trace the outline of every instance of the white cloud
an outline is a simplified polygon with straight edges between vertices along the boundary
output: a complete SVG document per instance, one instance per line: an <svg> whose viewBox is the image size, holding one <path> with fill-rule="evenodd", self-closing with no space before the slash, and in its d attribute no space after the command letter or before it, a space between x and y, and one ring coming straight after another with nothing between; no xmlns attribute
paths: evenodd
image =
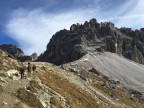
<svg viewBox="0 0 144 108"><path fill-rule="evenodd" d="M144 6L144 0L127 0L122 6L115 9L103 11L99 8L104 8L99 6L94 8L95 4L96 3L91 4L90 8L84 9L86 8L80 9L79 9L58 13L47 13L42 10L43 9L31 10L19 9L13 12L6 26L6 32L10 37L14 39L19 43L21 48L23 49L26 54L32 54L30 53L36 52L39 54L45 51L47 45L52 35L56 33L58 31L65 28L69 29L72 24L75 23L82 23L87 20L89 20L92 18L97 18L99 22L100 21L111 21L113 22L119 27L123 26L136 28L141 27L144 25L144 20L143 22L144 16L144 12L143 14Z"/></svg>
<svg viewBox="0 0 144 108"><path fill-rule="evenodd" d="M111 20L115 22L116 24L116 26L121 27L121 26L124 27L129 27L134 29L138 29L144 27L144 20L143 22L144 16L144 11L143 13L144 7L144 0L128 0L124 6L122 6L123 11L123 15L121 15L122 11L121 12L121 7L117 12L117 16L112 18Z"/></svg>
<svg viewBox="0 0 144 108"><path fill-rule="evenodd" d="M22 9L18 9L20 10L17 10L13 13L11 18L7 24L6 28L6 32L10 37L14 39L19 43L21 48L23 49L26 54L30 54L34 52L41 53L46 49L46 46L50 39L52 35L56 33L58 31L65 28L68 29L69 29L72 24L75 23L81 23L85 21L83 20L88 20L91 18L88 16L84 14L90 14L83 11L76 11L56 14L46 13L42 12L42 10L38 10L28 11Z"/></svg>

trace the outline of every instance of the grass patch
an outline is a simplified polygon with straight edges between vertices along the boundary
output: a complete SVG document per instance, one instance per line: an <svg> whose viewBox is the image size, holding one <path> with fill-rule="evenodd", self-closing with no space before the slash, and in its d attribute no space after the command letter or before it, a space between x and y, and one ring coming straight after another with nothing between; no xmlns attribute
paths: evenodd
<svg viewBox="0 0 144 108"><path fill-rule="evenodd" d="M55 97L51 97L50 102L52 104L57 108L63 108L62 105L59 100Z"/></svg>
<svg viewBox="0 0 144 108"><path fill-rule="evenodd" d="M101 108L103 107L99 104L96 104L96 101L88 94L83 91L80 91L75 85L68 82L69 81L65 79L61 80L61 78L57 75L53 73L48 73L50 72L42 71L44 72L39 72L38 75L42 82L44 84L48 86L54 90L59 93L63 96L64 96L68 104L72 108ZM56 100L52 101L54 102L58 101ZM47 82L46 80L47 78Z"/></svg>

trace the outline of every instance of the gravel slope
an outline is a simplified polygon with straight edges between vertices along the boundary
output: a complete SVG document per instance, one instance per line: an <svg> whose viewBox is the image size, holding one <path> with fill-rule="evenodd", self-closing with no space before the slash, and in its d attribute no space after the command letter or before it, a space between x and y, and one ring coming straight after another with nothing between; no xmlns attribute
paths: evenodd
<svg viewBox="0 0 144 108"><path fill-rule="evenodd" d="M88 54L86 55L82 58L81 59L74 62L70 63L70 65L74 65L81 68L86 66L88 70L88 68L93 67L99 72L104 75L109 77L109 78L114 80L119 81L126 87L137 90L141 92L144 92L144 65L139 64L125 58L116 54L108 52L104 52L106 53L102 53Z"/></svg>

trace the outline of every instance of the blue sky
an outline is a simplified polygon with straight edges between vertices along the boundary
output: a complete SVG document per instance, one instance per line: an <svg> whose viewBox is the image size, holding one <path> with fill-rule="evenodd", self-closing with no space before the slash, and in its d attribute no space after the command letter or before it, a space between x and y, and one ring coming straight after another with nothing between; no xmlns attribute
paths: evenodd
<svg viewBox="0 0 144 108"><path fill-rule="evenodd" d="M115 25L115 26L120 27L130 27L134 29L139 29L143 27L144 27L144 20L143 22L144 16L144 0L0 0L0 44L9 43L16 44L21 48L23 49L26 54L30 54L37 51L38 55L46 50L46 46L53 34L54 34L58 31L65 28L69 29L72 24L75 23L84 23L84 21L88 21L92 18L96 18L99 22L105 22L110 21L116 24Z"/></svg>

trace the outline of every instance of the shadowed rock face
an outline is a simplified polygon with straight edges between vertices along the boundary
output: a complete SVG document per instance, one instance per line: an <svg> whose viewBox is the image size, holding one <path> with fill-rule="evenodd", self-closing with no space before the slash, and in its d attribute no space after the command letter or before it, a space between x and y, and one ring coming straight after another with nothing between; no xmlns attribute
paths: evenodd
<svg viewBox="0 0 144 108"><path fill-rule="evenodd" d="M8 53L14 56L15 57L17 57L24 56L24 52L19 48L15 45L11 44L2 44L1 46L0 44L0 49L7 52Z"/></svg>
<svg viewBox="0 0 144 108"><path fill-rule="evenodd" d="M102 23L97 23L96 19L92 19L88 22L86 21L83 25L81 24L73 24L70 28L70 30L65 30L65 29L58 32L54 35L47 46L47 50L39 57L39 61L44 61L53 63L58 65L73 61L78 59L89 52L93 52L98 51L102 52L105 51L109 51L109 52L121 54L131 60L144 64L144 32L143 27L140 31L138 30L134 31L128 28L124 28L118 29L110 22Z"/></svg>
<svg viewBox="0 0 144 108"><path fill-rule="evenodd" d="M37 53L33 53L30 57L30 55L24 55L24 52L19 48L17 46L13 44L2 44L1 46L0 44L0 49L10 54L16 58L20 61L22 62L29 61L33 61L37 60L38 57Z"/></svg>

